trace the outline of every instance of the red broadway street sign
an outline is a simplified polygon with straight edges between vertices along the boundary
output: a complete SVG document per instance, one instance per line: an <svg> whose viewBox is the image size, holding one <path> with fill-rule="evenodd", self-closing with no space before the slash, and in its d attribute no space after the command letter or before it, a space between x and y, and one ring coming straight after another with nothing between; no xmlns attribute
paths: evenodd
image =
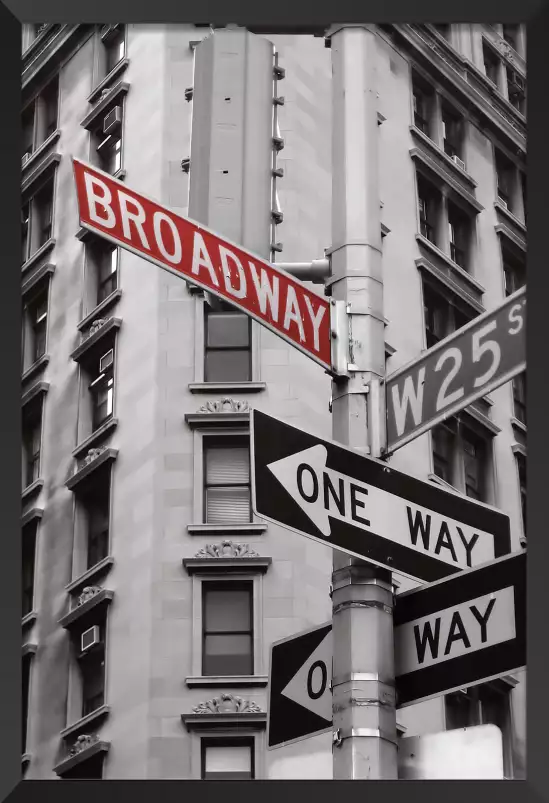
<svg viewBox="0 0 549 803"><path fill-rule="evenodd" d="M237 307L293 345L331 372L330 302L268 262L195 222L182 216L134 191L104 172L73 158L73 163L81 226L142 257L162 268L204 289Z"/></svg>

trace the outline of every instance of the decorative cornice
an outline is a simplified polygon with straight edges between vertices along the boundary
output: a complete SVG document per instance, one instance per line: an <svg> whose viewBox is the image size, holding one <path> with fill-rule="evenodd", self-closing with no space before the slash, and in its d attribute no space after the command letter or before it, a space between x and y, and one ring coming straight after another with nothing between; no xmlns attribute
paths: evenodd
<svg viewBox="0 0 549 803"><path fill-rule="evenodd" d="M90 598L75 607L59 620L60 626L65 629L71 629L77 621L79 625L83 627L84 622L95 618L98 614L99 606L102 608L111 604L115 592L105 589L100 589L98 593L93 594Z"/></svg>
<svg viewBox="0 0 549 803"><path fill-rule="evenodd" d="M244 400L236 400L229 397L226 397L219 400L207 402L198 409L197 413L220 413L224 412L231 413L247 413L251 410L248 402Z"/></svg>
<svg viewBox="0 0 549 803"><path fill-rule="evenodd" d="M224 540L216 544L208 544L201 549L195 554L195 558L210 558L214 559L221 558L241 558L260 557L256 551L250 548L248 544L235 542L228 540Z"/></svg>
<svg viewBox="0 0 549 803"><path fill-rule="evenodd" d="M262 709L256 703L228 693L224 693L218 697L202 702L192 709L192 714L222 714L249 713L263 713Z"/></svg>

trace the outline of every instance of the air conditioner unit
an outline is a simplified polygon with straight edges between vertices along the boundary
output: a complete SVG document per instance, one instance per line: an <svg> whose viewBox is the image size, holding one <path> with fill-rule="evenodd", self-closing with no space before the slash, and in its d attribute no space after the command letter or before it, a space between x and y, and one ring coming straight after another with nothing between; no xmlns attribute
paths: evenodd
<svg viewBox="0 0 549 803"><path fill-rule="evenodd" d="M100 372L102 373L108 369L109 367L113 365L114 359L114 353L113 349L111 349L100 358L99 365Z"/></svg>
<svg viewBox="0 0 549 803"><path fill-rule="evenodd" d="M525 81L523 77L518 73L514 72L512 74L510 83L519 91L524 91L525 87Z"/></svg>
<svg viewBox="0 0 549 803"><path fill-rule="evenodd" d="M456 155L452 156L452 161L458 166L462 169L465 170L465 163Z"/></svg>
<svg viewBox="0 0 549 803"><path fill-rule="evenodd" d="M100 643L100 631L98 626L96 624L90 628L86 630L81 633L81 652L85 652L89 650L96 645Z"/></svg>
<svg viewBox="0 0 549 803"><path fill-rule="evenodd" d="M103 133L107 135L112 133L120 127L122 120L122 110L120 106L116 106L104 117L103 124Z"/></svg>

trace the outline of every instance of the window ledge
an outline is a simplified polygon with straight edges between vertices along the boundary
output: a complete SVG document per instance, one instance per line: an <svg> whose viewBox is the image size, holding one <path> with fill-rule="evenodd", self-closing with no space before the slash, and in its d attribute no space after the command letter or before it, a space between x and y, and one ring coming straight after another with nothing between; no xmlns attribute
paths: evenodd
<svg viewBox="0 0 549 803"><path fill-rule="evenodd" d="M447 490L456 494L462 495L460 491L454 486L444 480L437 475L432 473L428 474L428 480L439 485Z"/></svg>
<svg viewBox="0 0 549 803"><path fill-rule="evenodd" d="M208 524L204 523L196 524L188 524L186 529L189 534L193 535L228 534L226 535L239 534L261 534L267 530L267 525L259 522L251 522L238 525L234 524Z"/></svg>
<svg viewBox="0 0 549 803"><path fill-rule="evenodd" d="M22 655L23 657L27 655L32 655L36 654L38 647L36 643L27 642L22 645Z"/></svg>
<svg viewBox="0 0 549 803"><path fill-rule="evenodd" d="M105 88L109 88L109 85L126 70L130 62L128 58L124 58L115 65L114 67L106 76L92 91L88 97L87 100L89 104L95 103L99 98L102 92Z"/></svg>
<svg viewBox="0 0 549 803"><path fill-rule="evenodd" d="M99 304L84 318L77 324L77 328L81 332L89 327L96 319L101 317L102 313L116 305L122 295L122 289L116 289Z"/></svg>
<svg viewBox="0 0 549 803"><path fill-rule="evenodd" d="M62 730L60 733L61 739L66 739L71 736L78 735L89 725L93 723L94 724L105 717L110 713L110 708L108 705L104 705L84 717L81 718L74 723Z"/></svg>
<svg viewBox="0 0 549 803"><path fill-rule="evenodd" d="M118 425L118 418L111 418L92 433L73 450L72 455L76 460L81 459L90 449L95 447L105 439Z"/></svg>
<svg viewBox="0 0 549 803"><path fill-rule="evenodd" d="M438 267L429 258L420 258L415 261L416 267L425 271L433 277L445 288L464 302L465 302L470 310L479 314L485 311L484 306L473 296L459 284L453 278Z"/></svg>
<svg viewBox="0 0 549 803"><path fill-rule="evenodd" d="M72 352L71 357L75 362L81 362L82 358L87 354L108 334L119 329L122 323L122 319L110 317L95 332L83 340L79 346Z"/></svg>
<svg viewBox="0 0 549 803"><path fill-rule="evenodd" d="M69 490L74 491L76 487L91 475L101 466L108 462L116 460L119 451L111 448L104 447L102 452L78 469L73 475L65 484Z"/></svg>
<svg viewBox="0 0 549 803"><path fill-rule="evenodd" d="M36 623L37 617L37 612L33 610L27 614L22 618L21 623L22 628L28 628Z"/></svg>
<svg viewBox="0 0 549 803"><path fill-rule="evenodd" d="M22 195L29 193L36 182L41 181L48 172L53 172L60 162L62 157L60 153L50 153L43 161L36 164L34 170L28 172L22 182L21 191Z"/></svg>
<svg viewBox="0 0 549 803"><path fill-rule="evenodd" d="M467 183L472 191L479 185L467 171L459 167L433 140L414 124L410 128L411 133L415 137L432 152L435 157L443 160L444 166L454 172L457 178Z"/></svg>
<svg viewBox="0 0 549 803"><path fill-rule="evenodd" d="M50 386L47 382L42 381L36 383L26 392L22 396L21 402L21 406L24 407L37 397L38 395L47 393Z"/></svg>
<svg viewBox="0 0 549 803"><path fill-rule="evenodd" d="M44 256L54 248L56 244L56 238L49 238L39 249L22 264L22 272L23 276L29 272L31 268L35 266L40 260Z"/></svg>
<svg viewBox="0 0 549 803"><path fill-rule="evenodd" d="M521 431L522 432L526 433L527 431L527 425L515 417L511 417L511 423L512 427Z"/></svg>
<svg viewBox="0 0 549 803"><path fill-rule="evenodd" d="M87 601L71 610L57 622L63 629L70 630L76 624L83 626L83 621L93 617L98 612L97 610L109 605L114 597L114 592L107 589L102 589Z"/></svg>
<svg viewBox="0 0 549 803"><path fill-rule="evenodd" d="M504 223L499 223L494 227L497 234L505 237L508 241L522 252L526 252L527 248L526 240Z"/></svg>
<svg viewBox="0 0 549 803"><path fill-rule="evenodd" d="M469 416L472 418L493 436L497 435L501 432L501 428L497 426L494 422L480 411L480 410L472 404L460 411L457 415L462 417L465 416Z"/></svg>
<svg viewBox="0 0 549 803"><path fill-rule="evenodd" d="M114 564L114 559L112 556L108 556L102 560L65 586L65 590L71 594L81 591L85 585L94 584L90 582L106 576Z"/></svg>
<svg viewBox="0 0 549 803"><path fill-rule="evenodd" d="M130 83L120 82L112 87L104 98L98 101L92 109L81 122L80 125L89 131L93 128L100 115L108 109L111 105L115 105L116 101L125 96L128 92L130 87Z"/></svg>
<svg viewBox="0 0 549 803"><path fill-rule="evenodd" d="M484 207L476 199L471 192L464 187L451 175L446 171L446 165L439 165L435 158L418 147L410 149L409 153L412 159L419 162L452 190L458 198L468 206L470 214L475 215L483 211ZM452 161L452 167L456 167Z"/></svg>
<svg viewBox="0 0 549 803"><path fill-rule="evenodd" d="M525 445L516 442L511 445L511 449L514 455L519 454L526 458L527 456L527 450Z"/></svg>
<svg viewBox="0 0 549 803"><path fill-rule="evenodd" d="M190 393L201 393L218 392L222 393L227 392L246 392L251 393L260 392L266 389L267 384L264 382L245 381L247 382L229 382L225 383L213 382L204 382L190 383L188 386Z"/></svg>
<svg viewBox="0 0 549 803"><path fill-rule="evenodd" d="M527 232L527 228L524 222L522 221L516 216L497 199L494 203L495 208L497 213L502 215L506 219L522 233L526 237Z"/></svg>
<svg viewBox="0 0 549 803"><path fill-rule="evenodd" d="M182 714L181 718L188 731L211 730L218 728L227 729L233 729L239 731L245 728L249 728L255 730L265 730L267 722L267 714L263 712L253 713L244 712L240 713L230 713Z"/></svg>
<svg viewBox="0 0 549 803"><path fill-rule="evenodd" d="M485 288L467 271L461 267L455 262L444 252L424 236L418 233L415 239L423 246L445 262L452 271L462 280L476 290L479 295L485 294Z"/></svg>
<svg viewBox="0 0 549 803"><path fill-rule="evenodd" d="M26 512L21 519L21 527L23 527L32 521L36 519L41 519L43 515L43 509L35 507Z"/></svg>
<svg viewBox="0 0 549 803"><path fill-rule="evenodd" d="M21 168L23 177L28 174L29 170L37 164L40 158L61 136L61 130L57 129L36 149L26 161L22 162Z"/></svg>
<svg viewBox="0 0 549 803"><path fill-rule="evenodd" d="M232 687L236 686L241 687L266 687L268 684L268 675L262 675L246 676L239 675L237 676L191 676L186 678L185 682L188 687Z"/></svg>
<svg viewBox="0 0 549 803"><path fill-rule="evenodd" d="M221 424L226 425L234 425L242 423L249 425L250 415L248 410L244 412L218 412L220 413L204 412L189 413L184 416L187 425L191 428L195 428L203 426L213 426Z"/></svg>
<svg viewBox="0 0 549 803"><path fill-rule="evenodd" d="M22 375L21 381L23 385L24 384L33 378L45 368L48 364L50 360L50 356L48 354L44 354L29 367Z"/></svg>
<svg viewBox="0 0 549 803"><path fill-rule="evenodd" d="M217 572L230 573L228 572L245 573L265 573L268 569L272 562L272 558L268 557L256 557L228 558L224 557L200 558L195 557L183 559L182 563L188 574Z"/></svg>
<svg viewBox="0 0 549 803"><path fill-rule="evenodd" d="M62 776L74 767L90 758L100 752L107 752L110 748L110 742L104 741L97 741L85 748L75 755L67 758L62 761L53 768L55 773L59 776Z"/></svg>
<svg viewBox="0 0 549 803"><path fill-rule="evenodd" d="M37 271L24 283L22 284L21 293L23 298L36 287L37 284L43 280L46 276L51 277L55 270L55 264L49 263L45 263L39 267Z"/></svg>
<svg viewBox="0 0 549 803"><path fill-rule="evenodd" d="M44 485L44 479L39 478L31 484L24 489L23 489L21 497L22 503L28 502L31 499L39 495Z"/></svg>
<svg viewBox="0 0 549 803"><path fill-rule="evenodd" d="M121 168L113 174L112 177L120 181L124 181L125 178L127 174L127 171L123 168Z"/></svg>

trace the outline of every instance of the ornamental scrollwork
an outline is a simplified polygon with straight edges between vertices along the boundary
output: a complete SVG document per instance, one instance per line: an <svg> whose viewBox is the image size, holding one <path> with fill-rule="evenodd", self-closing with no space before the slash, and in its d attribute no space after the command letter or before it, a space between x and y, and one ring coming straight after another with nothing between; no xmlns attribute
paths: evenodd
<svg viewBox="0 0 549 803"><path fill-rule="evenodd" d="M254 550L250 548L249 544L234 542L230 540L226 540L215 544L208 544L198 551L195 556L197 558L251 558L259 557L259 554Z"/></svg>
<svg viewBox="0 0 549 803"><path fill-rule="evenodd" d="M220 413L227 412L232 413L249 412L250 408L247 401L236 400L227 397L216 401L209 401L200 407L198 411L200 413Z"/></svg>
<svg viewBox="0 0 549 803"><path fill-rule="evenodd" d="M222 694L221 696L200 703L193 709L193 713L198 714L250 713L261 713L262 711L258 704L253 701L246 700L240 697L229 694Z"/></svg>

